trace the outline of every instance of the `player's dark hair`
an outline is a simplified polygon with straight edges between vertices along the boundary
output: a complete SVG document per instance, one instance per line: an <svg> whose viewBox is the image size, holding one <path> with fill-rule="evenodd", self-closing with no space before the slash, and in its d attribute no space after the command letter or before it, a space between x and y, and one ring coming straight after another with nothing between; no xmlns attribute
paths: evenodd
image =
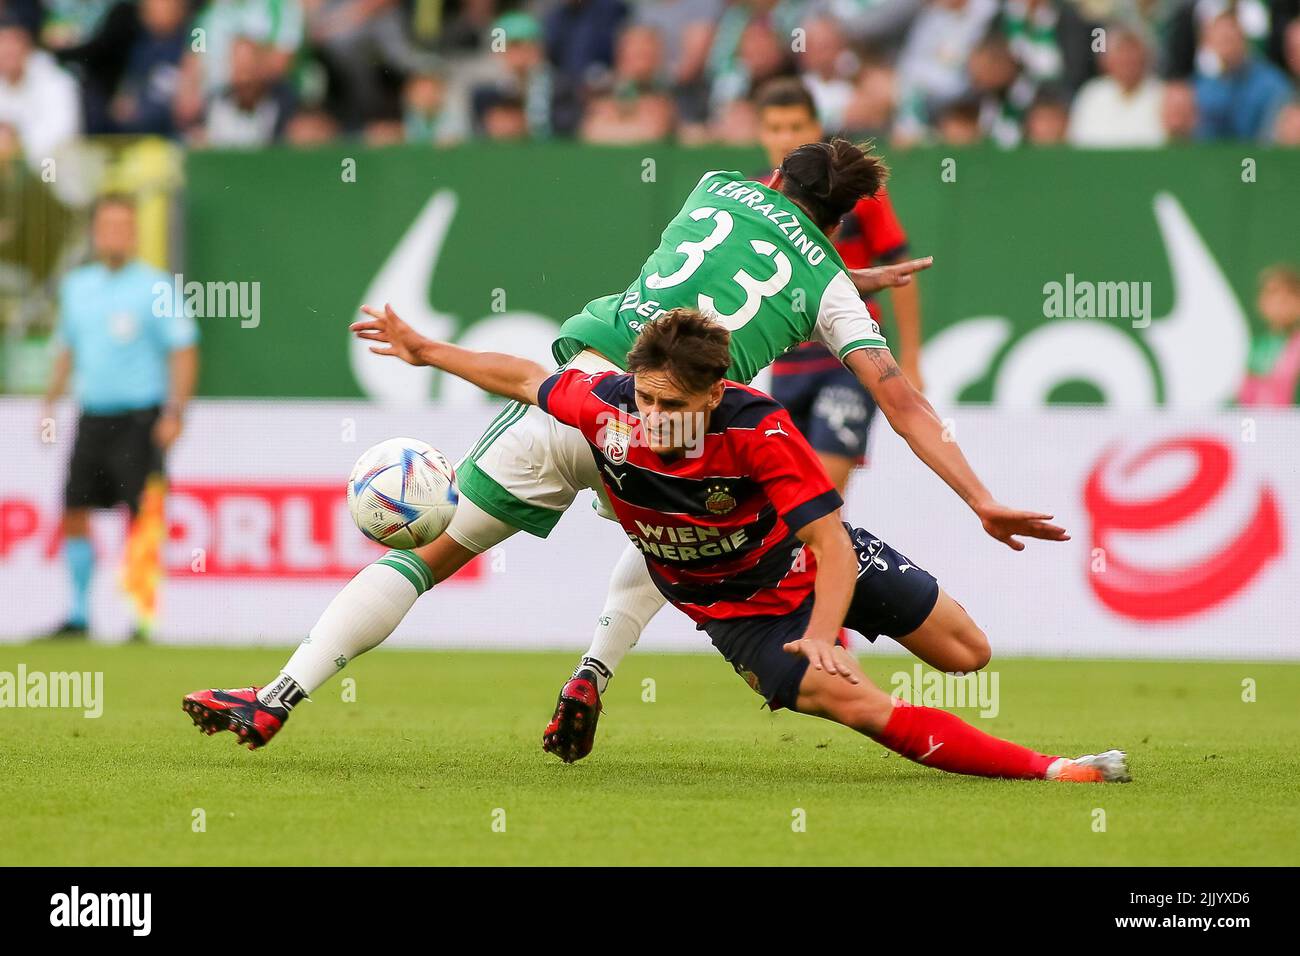
<svg viewBox="0 0 1300 956"><path fill-rule="evenodd" d="M823 231L830 230L861 198L874 196L888 178L889 170L882 158L872 152L872 144L857 145L837 137L829 141L803 145L788 153L781 165L782 181L781 192L801 205Z"/></svg>
<svg viewBox="0 0 1300 956"><path fill-rule="evenodd" d="M801 107L813 118L817 118L816 106L812 96L802 82L795 78L783 77L768 81L759 88L754 99L755 106L760 113L766 108Z"/></svg>
<svg viewBox="0 0 1300 956"><path fill-rule="evenodd" d="M725 327L693 309L677 307L644 327L627 357L627 371L632 372L664 372L686 391L699 393L707 390L723 378L730 363L730 333Z"/></svg>

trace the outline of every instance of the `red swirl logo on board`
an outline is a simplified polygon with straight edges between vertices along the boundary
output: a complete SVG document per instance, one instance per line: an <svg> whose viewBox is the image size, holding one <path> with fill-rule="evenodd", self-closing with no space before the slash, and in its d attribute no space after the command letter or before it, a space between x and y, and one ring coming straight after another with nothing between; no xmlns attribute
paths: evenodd
<svg viewBox="0 0 1300 956"><path fill-rule="evenodd" d="M1093 565L1088 576L1091 589L1105 606L1125 617L1143 621L1167 621L1191 616L1223 603L1246 588L1283 549L1282 518L1275 493L1269 485L1241 474L1233 448L1218 436L1186 435L1166 439L1127 455L1114 445L1105 452L1089 474L1083 500L1092 522Z"/></svg>

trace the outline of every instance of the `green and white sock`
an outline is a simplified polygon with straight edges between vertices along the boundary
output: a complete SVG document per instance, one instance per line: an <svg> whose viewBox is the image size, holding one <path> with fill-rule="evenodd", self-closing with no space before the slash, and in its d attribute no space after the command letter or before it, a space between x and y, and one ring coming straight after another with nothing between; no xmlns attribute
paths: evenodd
<svg viewBox="0 0 1300 956"><path fill-rule="evenodd" d="M592 643L574 673L575 678L584 668L594 673L598 692L604 694L615 671L638 640L648 623L668 601L651 580L643 555L633 546L627 546L612 570L606 602L598 619Z"/></svg>
<svg viewBox="0 0 1300 956"><path fill-rule="evenodd" d="M281 671L309 696L354 658L378 645L390 636L420 596L434 585L433 574L423 561L411 551L390 551L376 562L363 569L336 596Z"/></svg>

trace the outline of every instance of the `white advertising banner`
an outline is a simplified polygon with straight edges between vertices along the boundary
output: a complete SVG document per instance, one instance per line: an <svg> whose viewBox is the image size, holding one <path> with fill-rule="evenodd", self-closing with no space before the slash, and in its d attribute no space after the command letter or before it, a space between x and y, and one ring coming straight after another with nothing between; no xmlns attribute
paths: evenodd
<svg viewBox="0 0 1300 956"><path fill-rule="evenodd" d="M1051 512L1073 535L1067 544L1033 542L1019 554L987 537L966 507L909 452L883 421L876 422L871 465L853 477L845 518L877 534L934 574L988 632L996 654L1097 657L1300 658L1300 558L1300 412L1194 414L1051 408L1021 412L965 406L949 424L987 486L1006 504ZM489 405L390 410L366 402L196 402L169 463L168 525L157 639L166 642L291 644L302 638L333 595L355 571L384 552L357 532L346 512L344 481L357 455L379 440L400 435L423 438L455 460L471 447L497 408ZM609 568L626 540L616 525L597 516L586 493L545 542L521 533L421 599L390 643L405 646L503 648L585 647L603 598ZM24 640L53 628L66 614L68 594L58 529L63 480L74 427L73 408L64 408L54 435L41 435L36 401L3 398L0 486L0 640ZM92 523L98 560L92 608L92 629L110 639L126 636L131 619L117 582L125 517L105 512ZM682 614L666 607L641 641L646 649L709 650L709 642Z"/></svg>

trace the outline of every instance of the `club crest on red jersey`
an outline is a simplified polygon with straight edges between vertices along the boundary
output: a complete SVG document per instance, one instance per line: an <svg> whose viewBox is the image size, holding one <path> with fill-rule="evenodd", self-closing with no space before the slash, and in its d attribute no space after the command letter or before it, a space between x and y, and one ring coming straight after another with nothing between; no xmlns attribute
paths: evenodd
<svg viewBox="0 0 1300 956"><path fill-rule="evenodd" d="M705 506L710 513L717 515L724 515L732 511L737 506L737 501L725 485L715 485L708 488L705 500Z"/></svg>

